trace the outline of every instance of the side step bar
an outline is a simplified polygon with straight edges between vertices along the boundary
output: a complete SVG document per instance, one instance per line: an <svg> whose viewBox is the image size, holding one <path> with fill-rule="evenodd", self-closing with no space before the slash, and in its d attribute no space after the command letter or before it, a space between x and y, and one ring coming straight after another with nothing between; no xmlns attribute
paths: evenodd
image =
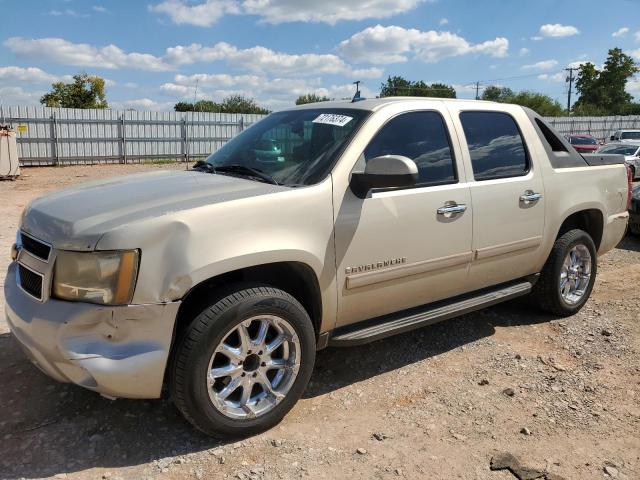
<svg viewBox="0 0 640 480"><path fill-rule="evenodd" d="M509 300L529 293L534 285L528 281L520 281L489 290L484 290L450 300L445 303L440 302L388 315L348 327L337 329L329 339L328 345L338 347L356 346L422 327L465 314Z"/></svg>

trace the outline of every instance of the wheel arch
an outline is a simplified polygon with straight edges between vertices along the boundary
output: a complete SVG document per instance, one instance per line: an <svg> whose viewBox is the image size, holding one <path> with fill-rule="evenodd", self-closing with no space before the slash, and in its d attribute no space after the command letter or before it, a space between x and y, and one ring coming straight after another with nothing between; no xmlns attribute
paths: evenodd
<svg viewBox="0 0 640 480"><path fill-rule="evenodd" d="M604 216L601 210L597 208L583 208L568 214L559 227L555 239L557 239L569 230L576 229L581 229L590 235L596 247L596 251L599 250L602 241L604 229Z"/></svg>
<svg viewBox="0 0 640 480"><path fill-rule="evenodd" d="M175 322L173 345L180 338L180 334L197 315L215 300L225 295L225 290L228 285L242 283L265 284L282 290L290 294L300 302L311 318L317 336L322 318L322 298L319 280L313 268L307 264L299 261L281 261L240 268L219 274L203 280L188 290L182 298L181 304Z"/></svg>

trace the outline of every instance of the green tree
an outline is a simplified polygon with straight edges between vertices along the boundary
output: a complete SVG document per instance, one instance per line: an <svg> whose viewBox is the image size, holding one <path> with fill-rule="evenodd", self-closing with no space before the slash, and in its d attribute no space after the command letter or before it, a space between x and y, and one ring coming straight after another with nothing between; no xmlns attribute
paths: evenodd
<svg viewBox="0 0 640 480"><path fill-rule="evenodd" d="M514 97L514 91L507 87L501 87L492 85L485 88L480 99L484 100L504 103L508 102L510 98Z"/></svg>
<svg viewBox="0 0 640 480"><path fill-rule="evenodd" d="M108 107L105 90L105 81L101 77L95 76L91 76L86 73L81 73L73 76L73 82L69 83L59 82L52 83L52 91L42 96L39 102L48 107L76 108L83 109L104 109Z"/></svg>
<svg viewBox="0 0 640 480"><path fill-rule="evenodd" d="M298 105L328 101L331 99L329 97L323 96L318 95L314 93L309 93L307 94L301 95L296 99L295 104Z"/></svg>
<svg viewBox="0 0 640 480"><path fill-rule="evenodd" d="M592 63L585 64L580 67L576 83L576 88L580 95L573 108L574 113L582 114L586 112L600 112L605 115L614 115L621 114L629 110L633 100L633 96L626 92L626 84L631 77L640 71L635 61L629 56L625 54L618 48L609 49L607 59L602 70L598 70Z"/></svg>
<svg viewBox="0 0 640 480"><path fill-rule="evenodd" d="M380 97L401 96L435 97L442 98L456 98L456 92L454 88L446 84L438 83L428 84L422 81L416 81L414 82L407 80L400 76L389 76L386 82L381 84Z"/></svg>
<svg viewBox="0 0 640 480"><path fill-rule="evenodd" d="M268 110L258 106L255 100L241 95L233 95L223 99L222 103L217 103L210 100L200 100L196 102L179 102L174 105L175 112L207 112L222 113L265 114L270 112Z"/></svg>
<svg viewBox="0 0 640 480"><path fill-rule="evenodd" d="M222 108L221 105L209 100L200 100L194 103L190 102L179 102L174 105L174 110L178 112L222 112Z"/></svg>
<svg viewBox="0 0 640 480"><path fill-rule="evenodd" d="M512 103L530 108L540 115L543 116L561 116L567 113L566 112L559 102L546 95L540 93L528 91L521 91L508 99L508 103Z"/></svg>
<svg viewBox="0 0 640 480"><path fill-rule="evenodd" d="M234 113L257 114L266 114L270 111L257 105L256 101L251 98L247 98L241 95L231 95L223 100L220 105L223 113Z"/></svg>

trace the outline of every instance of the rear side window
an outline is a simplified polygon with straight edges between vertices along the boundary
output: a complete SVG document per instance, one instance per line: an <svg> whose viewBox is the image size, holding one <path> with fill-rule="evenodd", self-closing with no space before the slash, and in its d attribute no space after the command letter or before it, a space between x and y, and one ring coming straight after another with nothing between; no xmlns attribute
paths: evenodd
<svg viewBox="0 0 640 480"><path fill-rule="evenodd" d="M477 112L461 112L460 117L469 149L475 180L486 180L525 175L529 169L529 163L525 145L515 120L510 115L500 112Z"/></svg>
<svg viewBox="0 0 640 480"><path fill-rule="evenodd" d="M559 138L554 133L550 128L537 118L535 120L537 125L541 131L545 139L551 148L553 152L567 152L567 149Z"/></svg>
<svg viewBox="0 0 640 480"><path fill-rule="evenodd" d="M384 155L400 155L410 158L417 164L419 172L418 185L430 185L452 183L457 180L452 151L448 134L442 117L439 113L432 111L421 111L402 114L395 117L385 124L368 145L364 152L365 161Z"/></svg>

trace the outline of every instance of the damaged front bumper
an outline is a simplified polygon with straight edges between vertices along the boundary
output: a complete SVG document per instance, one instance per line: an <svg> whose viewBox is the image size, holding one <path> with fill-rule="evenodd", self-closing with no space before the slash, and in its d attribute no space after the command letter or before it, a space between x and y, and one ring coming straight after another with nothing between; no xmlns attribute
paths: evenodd
<svg viewBox="0 0 640 480"><path fill-rule="evenodd" d="M156 398L160 396L172 338L174 324L180 302L160 304L116 306L104 306L78 302L62 301L50 298L40 302L21 289L16 278L17 263L13 262L9 268L5 284L6 312L8 325L30 359L46 374L61 382L70 382L111 397L140 398Z"/></svg>

